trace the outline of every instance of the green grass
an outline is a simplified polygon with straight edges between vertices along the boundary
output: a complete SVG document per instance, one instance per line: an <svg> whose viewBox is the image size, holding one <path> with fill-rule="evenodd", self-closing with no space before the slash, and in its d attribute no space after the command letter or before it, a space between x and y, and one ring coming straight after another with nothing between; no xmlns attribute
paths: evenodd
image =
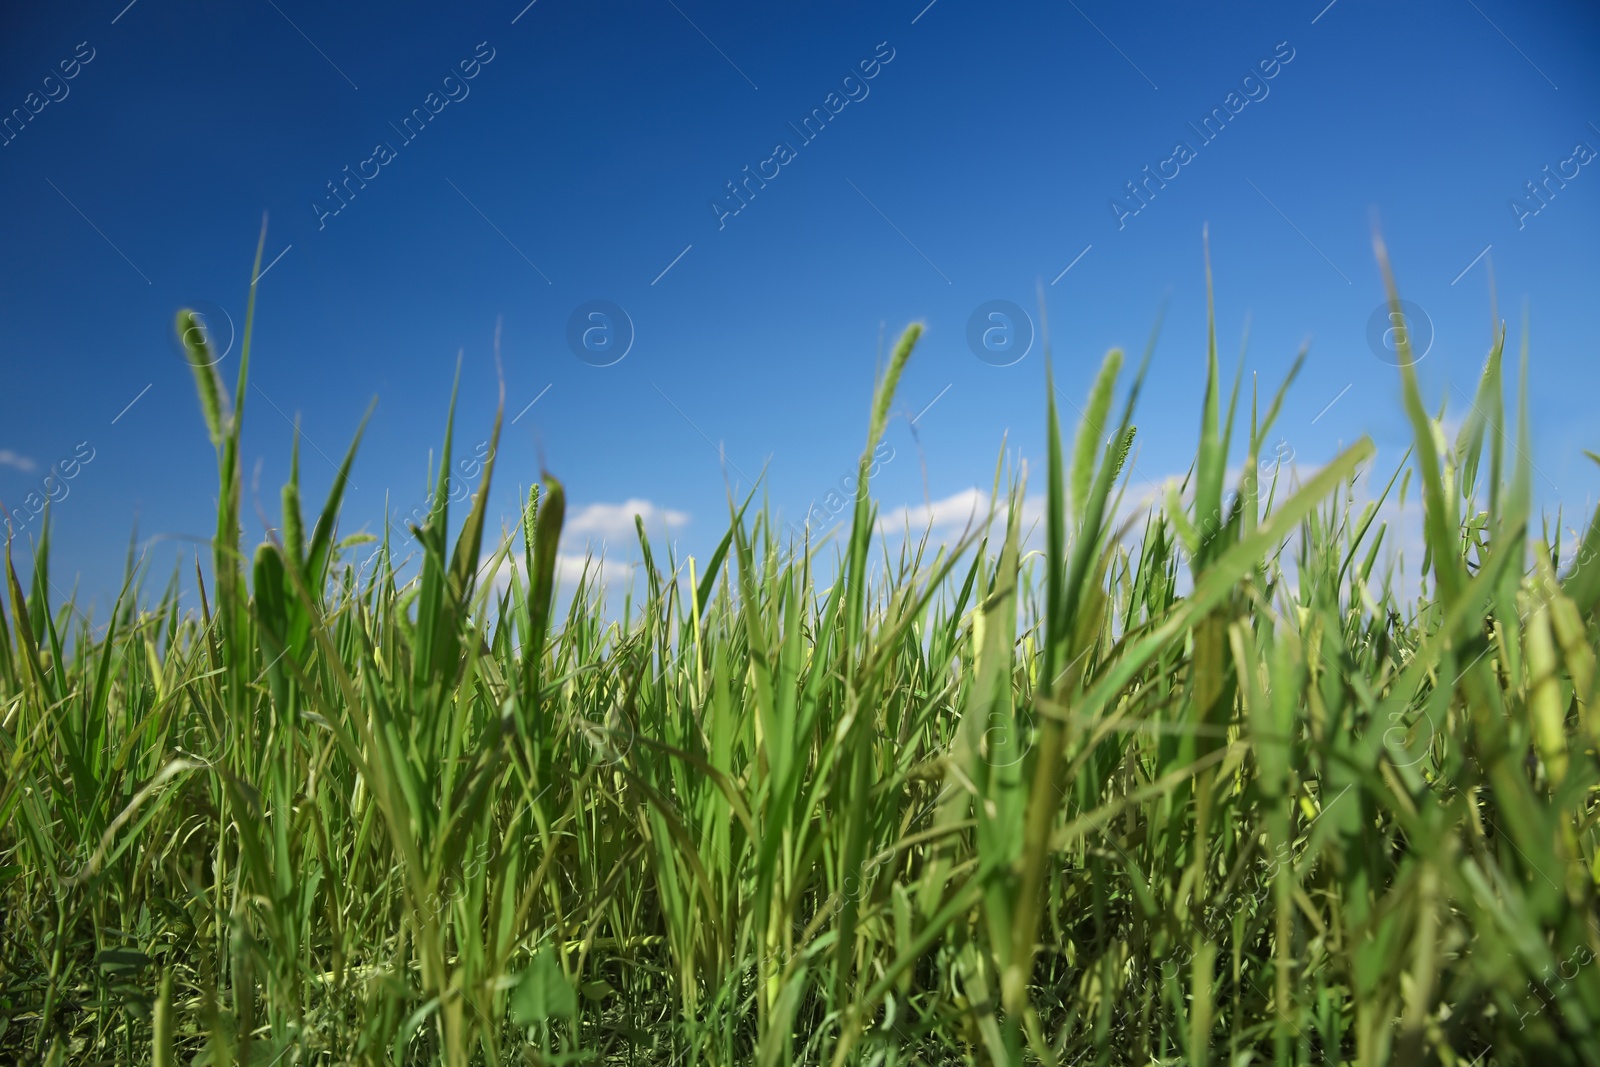
<svg viewBox="0 0 1600 1067"><path fill-rule="evenodd" d="M877 539L868 492L834 543L790 545L748 500L730 500L727 533L710 559L678 559L640 534L641 588L617 620L589 581L564 600L553 587L565 496L552 476L529 495L522 527L497 546L484 538L491 458L466 520L448 513L449 422L432 511L410 545L384 545L371 577L356 578L357 538L335 539L345 472L309 525L292 474L272 533L251 552L240 538L240 429L251 356L248 325L232 391L196 349L195 377L219 472L217 531L197 613L178 610L179 575L157 596L133 572L114 609L91 628L71 605L48 602L48 538L40 538L27 591L8 557L0 659L0 1060L54 1063L525 1063L1600 1064L1596 661L1600 522L1575 549L1531 517L1527 414L1504 419L1501 333L1455 441L1426 405L1409 364L1398 375L1416 441L1381 499L1420 496L1426 512L1422 595L1385 560L1394 537L1353 489L1374 448L1363 439L1299 484L1261 460L1281 405L1224 384L1211 331L1197 456L1183 492L1124 526L1138 370L1109 355L1069 441L1050 396L1042 529L1026 539L1023 471L997 467L995 515L959 544ZM909 328L876 383L860 470L862 483L920 328ZM415 552L421 572L402 580L391 559ZM509 589L482 579L510 566Z"/></svg>

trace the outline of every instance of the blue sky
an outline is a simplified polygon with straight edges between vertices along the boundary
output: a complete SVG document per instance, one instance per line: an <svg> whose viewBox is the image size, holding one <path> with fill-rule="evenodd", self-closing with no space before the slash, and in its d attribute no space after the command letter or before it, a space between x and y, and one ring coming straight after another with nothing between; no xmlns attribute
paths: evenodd
<svg viewBox="0 0 1600 1067"><path fill-rule="evenodd" d="M975 4L963 0L744 6L704 0L357 5L251 0L235 5L115 0L72 12L36 4L0 18L1 174L9 255L0 258L0 498L15 514L57 468L53 573L95 598L115 590L134 517L163 569L212 524L215 463L169 324L176 307L198 303L240 326L261 214L269 215L244 463L272 516L299 414L308 497L319 499L370 398L380 399L355 471L343 530L380 529L385 495L402 512L422 503L427 454L439 444L458 351L464 355L457 449L468 454L489 432L497 387L491 340L501 320L508 424L494 502L506 515L543 460L567 484L576 541L608 536L637 509L703 555L726 524L724 476L745 486L764 469L771 505L795 520L854 469L879 349L915 318L929 327L905 378L876 491L888 512L988 486L1002 439L1036 461L1043 456L1043 358L1038 342L1021 360L980 359L968 345L969 319L993 300L1036 311L1043 284L1060 387L1077 401L1109 346L1141 349L1164 298L1169 312L1140 413L1139 476L1157 482L1189 464L1204 373L1203 224L1210 227L1220 348L1230 369L1249 319L1248 367L1270 391L1308 338L1311 355L1278 426L1297 462L1317 462L1365 432L1396 460L1406 439L1395 371L1368 342L1382 294L1370 247L1374 211L1432 346L1418 369L1430 397L1463 411L1490 339L1489 268L1514 337L1531 308L1533 449L1542 504L1585 510L1600 482L1581 449L1600 447L1592 406L1600 383L1600 164L1600 10L1592 4L1465 0L1401 6L1362 0L1217 5ZM578 358L568 341L572 317L596 300L624 310L632 346ZM254 501L245 501L248 540L261 533ZM232 382L237 344L220 365Z"/></svg>

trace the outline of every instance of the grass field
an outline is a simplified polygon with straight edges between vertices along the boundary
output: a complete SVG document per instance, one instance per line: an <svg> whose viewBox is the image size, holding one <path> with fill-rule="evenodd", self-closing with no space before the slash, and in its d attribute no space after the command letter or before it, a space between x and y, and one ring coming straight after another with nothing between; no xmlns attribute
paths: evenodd
<svg viewBox="0 0 1600 1067"><path fill-rule="evenodd" d="M1184 491L1123 524L1139 368L1110 353L1073 429L1060 426L1052 388L1041 486L1001 464L990 521L956 544L878 539L866 490L831 541L791 545L749 500L730 500L727 534L710 558L674 559L639 531L643 573L621 618L587 582L567 597L553 588L565 492L550 475L529 495L521 529L495 546L482 490L452 522L445 476L412 545L336 540L344 471L316 517L305 513L293 474L265 544L242 541L240 431L250 361L249 322L233 388L194 350L200 406L219 460L218 524L197 613L178 610L179 575L158 595L132 575L113 611L93 623L47 597L48 542L41 537L26 591L8 554L0 686L0 1060L35 1063L850 1064L1600 1064L1596 666L1600 523L1574 545L1532 513L1527 412L1505 419L1501 332L1453 441L1422 396L1405 352L1397 373L1416 440L1378 499L1353 504L1356 475L1374 452L1364 439L1299 481L1262 460L1284 393L1258 397L1220 373L1212 329L1197 451ZM1393 571L1378 510L1405 497L1425 508L1422 593ZM862 482L920 328L910 326L880 371L869 414ZM1045 507L1031 541L1021 513L1030 491ZM421 567L402 579L393 561L415 552ZM354 564L381 547L369 578Z"/></svg>

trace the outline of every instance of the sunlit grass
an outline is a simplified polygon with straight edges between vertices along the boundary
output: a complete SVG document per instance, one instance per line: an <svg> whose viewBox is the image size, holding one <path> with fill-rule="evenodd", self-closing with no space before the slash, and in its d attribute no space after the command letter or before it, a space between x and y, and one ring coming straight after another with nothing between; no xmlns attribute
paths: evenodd
<svg viewBox="0 0 1600 1067"><path fill-rule="evenodd" d="M959 543L880 541L865 488L837 542L822 548L783 540L766 514L731 499L727 532L709 559L664 556L639 527L643 588L619 622L587 582L555 613L564 491L548 474L505 544L485 540L494 446L466 520L449 517L450 423L431 512L407 546L384 544L368 578L336 528L349 459L309 527L293 472L273 534L248 552L240 530L240 430L251 356L248 319L237 382L230 392L201 346L192 352L200 402L219 462L218 529L199 611L178 610L179 579L152 597L135 573L100 628L47 597L48 544L41 539L27 592L9 558L0 663L0 1058L49 1063L1056 1063L1067 1064L1600 1063L1594 702L1600 523L1572 550L1531 524L1528 414L1504 419L1501 334L1455 441L1427 409L1404 350L1399 373L1415 446L1379 500L1351 504L1365 439L1296 484L1262 460L1284 392L1262 404L1220 375L1212 329L1196 459L1186 486L1127 531L1116 528L1145 360L1130 379L1112 352L1068 435L1050 402L1043 486L997 468L995 515ZM1411 490L1426 507L1423 596L1405 595L1382 548L1378 508ZM909 328L876 383L859 474L862 485L920 327ZM1030 488L1045 497L1041 537L1024 544L1023 501ZM1229 486L1230 442L1243 439L1243 477ZM421 573L402 580L393 560L416 550Z"/></svg>

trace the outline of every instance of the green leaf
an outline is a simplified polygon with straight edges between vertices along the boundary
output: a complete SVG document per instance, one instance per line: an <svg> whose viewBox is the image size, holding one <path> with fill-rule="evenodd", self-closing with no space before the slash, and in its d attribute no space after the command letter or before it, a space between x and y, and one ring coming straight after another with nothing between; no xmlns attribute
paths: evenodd
<svg viewBox="0 0 1600 1067"><path fill-rule="evenodd" d="M734 516L731 523L708 562L696 589L697 601L702 617L707 611L719 572L726 557L734 536L735 528L742 524L745 512L754 496L756 490L753 486L747 498Z"/></svg>
<svg viewBox="0 0 1600 1067"><path fill-rule="evenodd" d="M311 534L304 559L309 583L313 589L320 589L325 578L327 565L331 555L333 539L344 492L349 479L350 472L366 426L376 406L375 398L369 404L336 474L318 521ZM296 486L296 499L298 503L298 486Z"/></svg>
<svg viewBox="0 0 1600 1067"><path fill-rule="evenodd" d="M521 976L510 1000L510 1010L513 1021L520 1026L527 1026L557 1018L569 1018L577 1012L577 997L556 959L553 949L547 946L535 955L529 967Z"/></svg>
<svg viewBox="0 0 1600 1067"><path fill-rule="evenodd" d="M603 979L584 982L581 987L581 992L584 997L592 1002L600 1002L616 993L616 989Z"/></svg>
<svg viewBox="0 0 1600 1067"><path fill-rule="evenodd" d="M1102 439L1115 384L1123 362L1123 351L1115 348L1110 350L1104 360L1091 389L1086 410L1079 425L1073 451L1071 471L1070 499L1076 525L1081 525L1086 509L1097 456L1103 449Z"/></svg>

